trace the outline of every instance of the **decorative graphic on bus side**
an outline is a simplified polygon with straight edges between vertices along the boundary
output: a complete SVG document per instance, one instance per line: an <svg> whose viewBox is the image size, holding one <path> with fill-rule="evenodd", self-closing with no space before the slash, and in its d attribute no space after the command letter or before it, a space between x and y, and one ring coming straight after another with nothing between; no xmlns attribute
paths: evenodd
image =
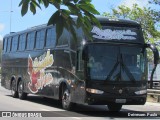
<svg viewBox="0 0 160 120"><path fill-rule="evenodd" d="M108 40L114 40L112 39L121 40L136 40L137 33L128 29L129 30L122 30L114 29L116 30L108 29L104 29L104 30L97 28L99 27L94 26L91 32L94 33L93 38Z"/></svg>
<svg viewBox="0 0 160 120"><path fill-rule="evenodd" d="M52 83L53 81L53 77L51 73L45 73L45 69L52 66L54 61L53 56L54 55L50 54L50 50L49 49L46 53L41 56L37 58L37 56L33 61L32 59L30 55L29 54L28 61L28 73L30 77L30 81L31 80L28 84L28 87L32 93L37 93L40 88L42 91L43 87L44 87Z"/></svg>

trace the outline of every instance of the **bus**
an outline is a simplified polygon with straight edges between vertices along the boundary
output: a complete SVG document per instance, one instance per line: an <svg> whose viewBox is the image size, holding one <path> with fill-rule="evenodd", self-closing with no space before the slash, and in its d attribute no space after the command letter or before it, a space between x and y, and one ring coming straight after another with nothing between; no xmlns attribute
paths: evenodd
<svg viewBox="0 0 160 120"><path fill-rule="evenodd" d="M50 26L44 25L33 27L22 31L9 34L4 37L3 41L2 64L2 74L1 85L7 89L11 90L12 97L23 99L26 99L28 94L35 94L44 97L56 99L61 101L63 109L69 110L73 108L75 104L94 105L107 105L109 111L120 111L123 105L142 105L146 103L147 89L147 54L146 49L149 48L153 51L154 57L154 64L158 64L159 56L157 48L153 45L145 43L142 32L141 26L136 22L128 20L116 19L109 19L105 17L97 17L102 27L101 29L94 25L90 33L92 37L90 40L84 33L82 28L76 28L77 40L75 40L71 33L64 29L61 36L57 41L55 26L51 25Z"/></svg>

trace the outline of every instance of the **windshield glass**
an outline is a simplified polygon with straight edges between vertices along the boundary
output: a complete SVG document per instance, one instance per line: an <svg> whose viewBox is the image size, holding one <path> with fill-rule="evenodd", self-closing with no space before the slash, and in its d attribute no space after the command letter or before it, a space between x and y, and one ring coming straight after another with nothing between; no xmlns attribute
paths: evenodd
<svg viewBox="0 0 160 120"><path fill-rule="evenodd" d="M143 75L144 71L144 59L142 51L142 48L138 47L116 46L101 44L93 44L88 46L88 53L87 70L89 77L92 80L97 80L116 81L138 81L142 80Z"/></svg>

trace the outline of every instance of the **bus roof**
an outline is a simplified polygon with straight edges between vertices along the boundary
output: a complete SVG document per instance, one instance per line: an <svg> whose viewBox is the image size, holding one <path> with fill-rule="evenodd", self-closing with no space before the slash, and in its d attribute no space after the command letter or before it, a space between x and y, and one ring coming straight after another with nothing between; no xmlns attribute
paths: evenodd
<svg viewBox="0 0 160 120"><path fill-rule="evenodd" d="M106 17L102 16L96 16L97 20L98 19L101 24L117 24L121 25L121 24L125 25L134 26L140 26L140 24L136 22L131 20L121 19L110 19ZM41 24L43 25L34 26L18 32L11 32L10 34L6 34L4 37L4 38L7 37L15 35L22 34L28 32L30 32L36 30L40 30L40 29L52 27L52 25L47 26L47 24ZM75 21L77 18L78 17L74 17Z"/></svg>
<svg viewBox="0 0 160 120"><path fill-rule="evenodd" d="M103 16L100 16L96 18L98 19L100 23L112 23L117 24L115 23L119 24L123 24L128 25L126 24L138 26L141 25L137 22L132 20L123 19L109 18Z"/></svg>

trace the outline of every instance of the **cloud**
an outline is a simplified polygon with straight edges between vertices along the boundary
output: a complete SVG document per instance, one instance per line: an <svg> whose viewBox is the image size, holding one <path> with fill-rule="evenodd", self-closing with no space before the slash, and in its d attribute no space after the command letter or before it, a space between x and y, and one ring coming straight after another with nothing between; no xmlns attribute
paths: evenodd
<svg viewBox="0 0 160 120"><path fill-rule="evenodd" d="M132 4L138 4L139 6L139 7L143 8L141 7L146 7L148 4L148 0L124 0L118 5L124 5L130 8L134 5Z"/></svg>
<svg viewBox="0 0 160 120"><path fill-rule="evenodd" d="M5 26L5 25L0 23L0 32L4 30Z"/></svg>

